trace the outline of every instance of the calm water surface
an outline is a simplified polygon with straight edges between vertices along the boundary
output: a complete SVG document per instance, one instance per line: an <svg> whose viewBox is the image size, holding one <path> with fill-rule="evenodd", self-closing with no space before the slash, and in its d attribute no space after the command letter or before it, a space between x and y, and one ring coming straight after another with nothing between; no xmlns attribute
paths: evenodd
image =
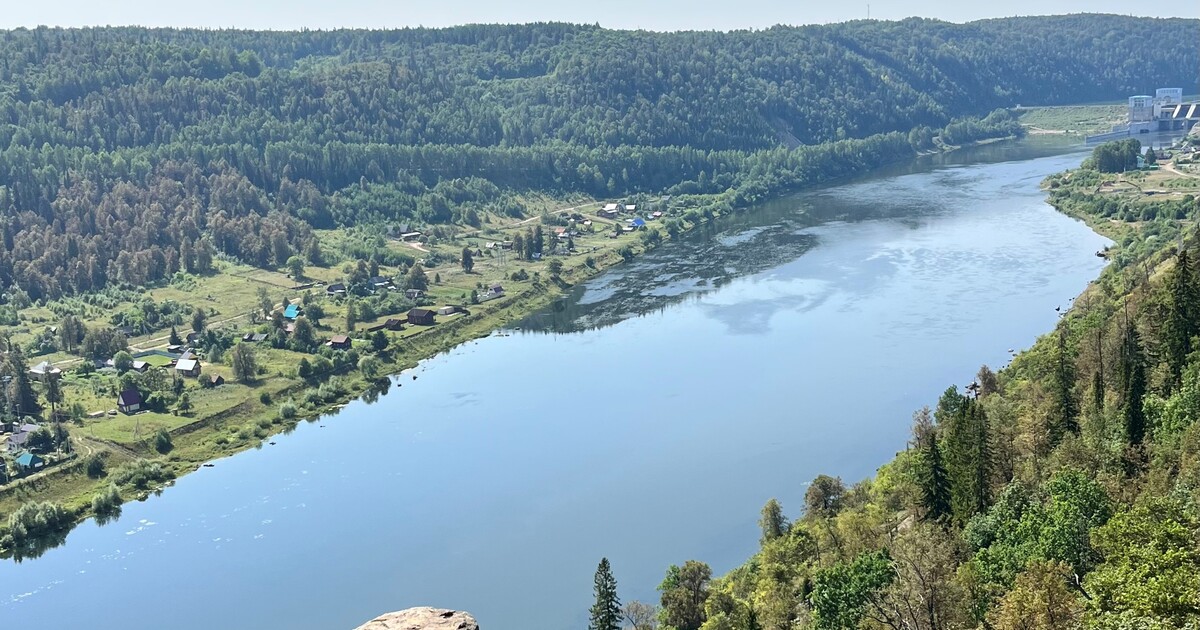
<svg viewBox="0 0 1200 630"><path fill-rule="evenodd" d="M1008 349L1027 346L1056 322L1055 306L1064 305L1101 271L1104 239L1046 206L1036 185L1045 175L1077 165L1083 154L1026 145L980 148L779 202L676 243L582 286L553 311L530 319L521 332L479 340L423 364L372 404L358 402L276 441L185 477L159 497L126 506L120 520L101 526L89 521L70 534L66 544L33 561L0 564L0 618L16 627L179 628L350 628L383 611L423 604L470 610L488 630L584 628L596 563L604 555L612 561L623 599L651 600L667 565L694 558L708 561L721 574L756 550L758 509L773 496L794 516L809 480L821 472L859 481L904 446L913 409L932 402L949 384L966 384L980 364L1004 365ZM810 216L851 219L813 226Z"/></svg>

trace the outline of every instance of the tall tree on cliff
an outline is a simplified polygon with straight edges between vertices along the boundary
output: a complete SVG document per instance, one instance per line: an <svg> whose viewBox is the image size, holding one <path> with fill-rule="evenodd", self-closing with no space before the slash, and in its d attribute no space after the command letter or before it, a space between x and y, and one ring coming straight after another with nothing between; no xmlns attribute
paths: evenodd
<svg viewBox="0 0 1200 630"><path fill-rule="evenodd" d="M1053 371L1051 375L1051 386L1056 418L1052 422L1050 427L1052 444L1057 444L1066 433L1079 434L1078 407L1074 392L1076 377L1075 358L1068 345L1066 328L1060 326L1059 336L1054 357Z"/></svg>
<svg viewBox="0 0 1200 630"><path fill-rule="evenodd" d="M1186 249L1180 249L1176 257L1176 264L1166 280L1166 317L1164 322L1162 343L1169 376L1168 387L1173 390L1179 385L1183 369L1192 350L1192 339L1200 330L1200 289L1198 289L1196 276Z"/></svg>
<svg viewBox="0 0 1200 630"><path fill-rule="evenodd" d="M1141 344L1140 336L1136 328L1130 324L1124 334L1125 339L1122 349L1122 378L1124 386L1124 396L1123 419L1125 437L1130 445L1140 445L1145 437L1145 420L1143 402L1147 387L1145 368L1145 359Z"/></svg>
<svg viewBox="0 0 1200 630"><path fill-rule="evenodd" d="M588 630L620 630L622 616L620 603L617 593L616 581L612 573L608 558L602 558L595 573L594 583L595 603L590 610L590 619Z"/></svg>
<svg viewBox="0 0 1200 630"><path fill-rule="evenodd" d="M963 524L974 515L986 509L990 502L990 483L992 462L989 429L986 414L978 402L962 396L962 403L948 419L943 419L939 410L939 422L942 426L945 438L945 464L950 487L951 509L954 519Z"/></svg>
<svg viewBox="0 0 1200 630"><path fill-rule="evenodd" d="M760 540L760 544L764 545L768 542L781 537L787 533L789 525L786 518L783 513L781 505L776 499L772 498L763 507L761 513L761 517L759 522L762 533Z"/></svg>
<svg viewBox="0 0 1200 630"><path fill-rule="evenodd" d="M918 479L921 490L921 501L925 511L925 519L938 521L950 516L952 512L952 501L951 486L937 438L936 431L929 436L928 445L921 448L919 455L920 466Z"/></svg>

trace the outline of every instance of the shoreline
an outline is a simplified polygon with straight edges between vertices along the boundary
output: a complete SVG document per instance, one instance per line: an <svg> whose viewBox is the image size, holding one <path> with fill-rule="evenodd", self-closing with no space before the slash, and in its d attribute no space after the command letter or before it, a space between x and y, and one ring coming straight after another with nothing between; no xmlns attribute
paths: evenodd
<svg viewBox="0 0 1200 630"><path fill-rule="evenodd" d="M618 239L587 258L594 258L594 266L587 266L583 252L566 259L560 277L519 285L521 290L510 292L496 308L482 309L441 322L416 334L400 339L384 355L379 378L367 379L354 369L331 372L319 379L296 382L272 394L272 398L281 401L339 378L346 389L317 408L283 420L270 407L246 413L237 406L169 431L176 444L168 457L144 457L124 444L92 437L87 440L129 455L132 461L158 461L168 473L165 479L145 488L127 489L121 493L120 503L143 499L169 488L180 477L225 458L253 448L260 448L274 436L292 431L302 422L314 422L365 396L384 379L393 379L402 373L473 340L483 338L548 307L574 287L629 261L617 251L626 247L632 249L631 261L673 239L664 232L660 244L648 246L638 239ZM24 503L43 500L36 495L71 484L80 486L63 504L73 515L72 524L54 538L65 537L73 528L90 518L106 518L91 510L91 497L109 485L108 476L93 480L83 474L84 457L77 456L37 478L23 479L3 489L4 494L33 493ZM713 210L710 217L682 225L679 236L732 215L753 211L764 202L785 199L801 192L835 186L890 166L971 147L1021 139L1010 135L1002 138L988 138L961 145L941 145L938 151L917 153L866 170L780 193L764 201L726 211ZM226 423L258 424L257 439L221 443L225 436L216 435ZM42 548L24 556L21 549L2 548L0 558L37 557ZM7 523L0 523L0 534L4 533ZM107 517L119 517L119 508Z"/></svg>

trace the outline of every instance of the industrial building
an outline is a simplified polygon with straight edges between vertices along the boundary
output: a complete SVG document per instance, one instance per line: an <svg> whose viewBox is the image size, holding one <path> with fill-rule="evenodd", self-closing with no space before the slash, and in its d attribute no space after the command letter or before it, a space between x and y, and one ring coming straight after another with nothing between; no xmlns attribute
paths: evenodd
<svg viewBox="0 0 1200 630"><path fill-rule="evenodd" d="M1087 137L1087 143L1094 143L1120 139L1127 136L1177 130L1188 131L1200 121L1200 102L1184 103L1182 88L1158 88L1154 95L1136 95L1128 98L1128 116L1126 124L1114 126L1110 132Z"/></svg>

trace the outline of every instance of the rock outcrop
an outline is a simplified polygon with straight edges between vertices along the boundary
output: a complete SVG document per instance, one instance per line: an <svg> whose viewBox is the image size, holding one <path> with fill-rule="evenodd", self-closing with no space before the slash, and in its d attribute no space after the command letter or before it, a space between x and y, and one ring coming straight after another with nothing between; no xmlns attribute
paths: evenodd
<svg viewBox="0 0 1200 630"><path fill-rule="evenodd" d="M384 614L360 626L355 630L480 630L475 618L464 612L425 607L420 607Z"/></svg>

